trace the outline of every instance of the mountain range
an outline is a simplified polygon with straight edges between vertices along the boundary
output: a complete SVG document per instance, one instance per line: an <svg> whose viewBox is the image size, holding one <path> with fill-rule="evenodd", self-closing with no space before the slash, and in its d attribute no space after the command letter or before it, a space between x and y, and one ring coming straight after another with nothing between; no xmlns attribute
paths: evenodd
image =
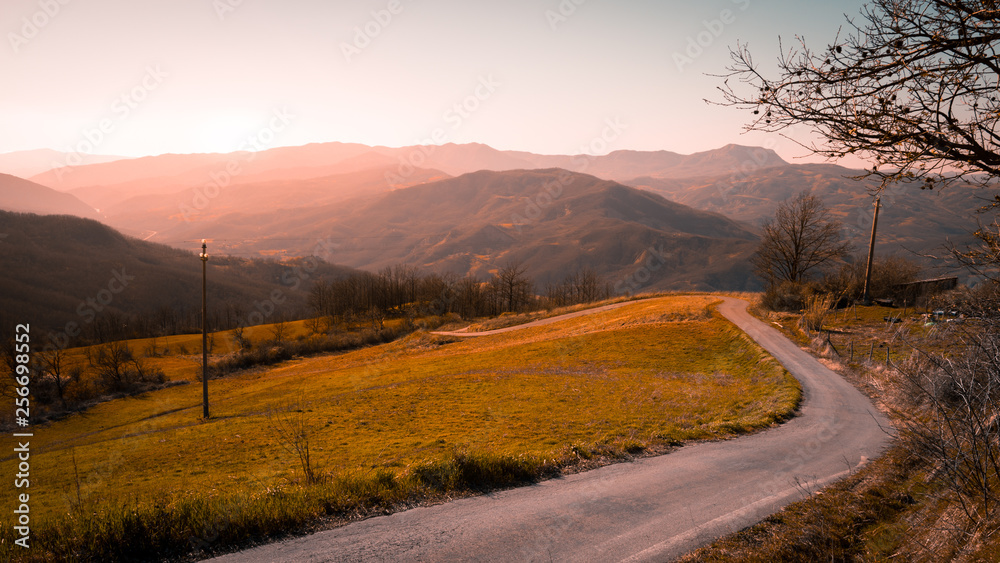
<svg viewBox="0 0 1000 563"><path fill-rule="evenodd" d="M248 257L268 256L284 259L309 253L318 240L334 245L332 260L349 267L375 269L402 262L434 271L485 276L508 262L523 262L539 284L555 281L584 267L630 289L742 289L758 287L747 264L760 223L772 216L777 205L804 190L820 197L845 228L844 233L860 251L866 248L871 226L872 184L856 179L860 172L829 164L789 164L768 149L734 145L690 155L661 151L616 151L606 155L541 155L474 144L391 148L347 143L321 143L249 153L165 155L98 163L42 172L27 179L0 176L0 208L96 218L128 235L185 248L201 238L210 238L213 251ZM938 252L946 241L968 241L975 210L983 203L971 189L924 191L904 185L885 194L879 226L879 253Z"/></svg>
<svg viewBox="0 0 1000 563"><path fill-rule="evenodd" d="M38 149L34 150L0 153L0 172L24 178L44 173L55 168L62 168L123 160L128 157L108 155L97 155L75 152L67 153L49 149Z"/></svg>
<svg viewBox="0 0 1000 563"><path fill-rule="evenodd" d="M591 176L558 169L496 172L482 171L336 204L227 214L209 222L189 223L170 231L171 237L184 238L200 233L218 241L226 251L246 255L300 256L319 240L336 241L333 261L370 271L403 262L431 271L471 274L484 278L507 262L523 263L537 283L557 282L580 269L589 268L609 279L621 280L641 269L650 252L658 252L656 274L648 289L720 289L724 287L747 287L748 271L744 262L756 243L756 235L744 226L719 214L699 211L667 200L661 196Z"/></svg>

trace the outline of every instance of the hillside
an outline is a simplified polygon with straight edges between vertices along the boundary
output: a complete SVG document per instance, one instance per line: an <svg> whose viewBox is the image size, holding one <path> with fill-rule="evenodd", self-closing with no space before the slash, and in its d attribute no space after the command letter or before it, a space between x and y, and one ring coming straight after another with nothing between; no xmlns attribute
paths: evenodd
<svg viewBox="0 0 1000 563"><path fill-rule="evenodd" d="M328 233L338 236L346 262L369 269L402 260L440 271L483 275L511 256L528 262L542 282L558 278L557 269L592 265L617 280L640 267L626 265L628 255L638 260L634 246L649 247L661 225L638 223L621 205L647 205L635 198L609 206L601 221L583 233L586 210L602 204L574 199L541 209L528 227L516 228L512 215L528 216L532 197L545 204L544 181L490 200L459 190L465 201L450 201L452 194L421 191L410 197L395 195L377 205L372 202L384 194L478 171L546 170L560 168L623 183L690 207L754 225L772 216L777 205L804 190L819 196L846 227L845 233L860 253L867 245L871 227L871 184L851 179L860 172L828 164L790 165L768 149L735 145L688 155L662 151L618 150L602 156L549 155L497 150L479 143L394 148L343 143L318 143L296 147L283 147L252 153L165 155L77 167L59 180L51 173L35 177L36 182L69 192L100 211L105 222L130 235L177 246L182 241L211 236L242 256L292 255ZM924 191L906 186L891 191L883 200L877 252L942 255L945 243L965 244L974 225L974 212L982 203L971 190ZM725 232L707 233L684 227L678 231L709 238L689 241L698 252L719 253L724 262L742 254L742 250L708 244L709 239L726 238ZM653 280L659 287L727 287L731 276L711 266L713 282L703 286L703 265L682 283ZM554 222L553 211L569 202L584 206L568 219ZM391 211L407 205L414 207L396 218ZM714 261L717 257L703 256L694 262ZM571 232L577 235L563 242L560 237ZM392 224L398 233L382 228Z"/></svg>
<svg viewBox="0 0 1000 563"><path fill-rule="evenodd" d="M33 181L63 191L87 188L93 193L98 186L124 197L154 193L168 193L189 187L202 186L214 181L222 183L244 183L280 179L286 180L311 178L358 171L394 162L365 145L338 143L325 143L291 147L282 147L256 152L211 153L199 154L166 154L113 162L74 167L72 173L59 175L54 172L46 172L33 177Z"/></svg>
<svg viewBox="0 0 1000 563"><path fill-rule="evenodd" d="M5 174L0 174L0 210L48 215L71 215L84 218L99 219L99 213L93 208L69 193L63 193L16 176Z"/></svg>
<svg viewBox="0 0 1000 563"><path fill-rule="evenodd" d="M95 221L66 216L47 216L0 212L0 232L7 235L0 243L0 263L18 267L4 267L0 273L0 311L10 323L28 322L39 335L62 330L71 322L87 331L99 319L143 315L167 322L167 317L198 326L201 302L201 264L194 250L201 251L197 243L190 244L191 252L128 237ZM293 268L276 263L219 257L209 260L209 304L213 316L247 319L256 306L273 298L273 292L280 291L281 302L271 314L296 313L304 308L308 282L304 275L292 274ZM348 269L321 263L314 267L314 275L336 276L348 273ZM291 282L301 277L297 289Z"/></svg>
<svg viewBox="0 0 1000 563"><path fill-rule="evenodd" d="M174 193L139 195L111 204L102 209L106 223L124 232L143 237L153 235L150 240L169 240L169 231L181 223L198 225L228 214L239 213L274 213L285 209L327 206L354 198L368 196L425 182L447 178L446 174L435 170L415 169L402 184L390 185L385 180L386 168L372 168L358 171L306 179L277 179L246 183L238 183L212 190L201 187L183 189ZM88 188L72 191L77 193Z"/></svg>
<svg viewBox="0 0 1000 563"><path fill-rule="evenodd" d="M30 178L55 168L65 167L70 164L88 165L127 159L128 157L105 155L98 155L83 153L68 153L47 149L36 149L38 150L18 151L0 154L0 173L13 175L22 178Z"/></svg>
<svg viewBox="0 0 1000 563"><path fill-rule="evenodd" d="M544 168L557 167L590 174L606 179L622 182L641 176L656 178L681 178L738 173L744 170L776 166L787 166L786 162L770 149L730 144L718 149L685 155L666 151L650 151L618 150L602 156L556 156L534 155L530 153L512 153L531 163L533 168Z"/></svg>
<svg viewBox="0 0 1000 563"><path fill-rule="evenodd" d="M226 251L245 256L268 254L295 256L305 251L310 241L326 237L336 242L335 261L368 271L403 262L433 271L476 275L482 278L507 262L523 262L529 275L540 284L557 281L586 266L620 288L667 289L741 289L749 286L747 259L757 239L747 228L718 214L699 211L652 194L591 176L555 170L493 172L483 171L339 204L246 214L232 213L198 225L196 230L211 238L226 239ZM181 224L156 239L173 241L193 237L195 226ZM639 281L629 281L637 273Z"/></svg>
<svg viewBox="0 0 1000 563"><path fill-rule="evenodd" d="M778 204L805 190L819 197L835 217L843 223L846 235L860 251L867 248L872 226L873 197L870 191L878 187L876 182L860 182L852 178L861 172L830 164L805 164L762 168L738 175L716 175L682 179L641 177L628 181L628 185L657 193L665 197L701 210L723 213L728 217L754 225L772 217ZM921 190L919 185L904 185L891 188L883 197L878 228L877 251L881 253L901 253L915 258L914 252L941 255L946 242L963 244L971 240L969 232L975 229L976 209L987 203L983 199L987 194L967 186L955 186L942 190Z"/></svg>

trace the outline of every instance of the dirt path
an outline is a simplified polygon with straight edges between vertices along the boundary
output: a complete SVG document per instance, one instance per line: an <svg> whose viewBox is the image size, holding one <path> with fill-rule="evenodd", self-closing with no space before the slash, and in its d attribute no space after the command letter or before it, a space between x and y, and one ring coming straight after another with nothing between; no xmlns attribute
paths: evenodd
<svg viewBox="0 0 1000 563"><path fill-rule="evenodd" d="M217 562L384 561L668 561L721 535L744 528L846 475L881 452L889 441L887 420L852 386L769 326L747 314L745 301L726 297L718 310L776 357L802 384L804 398L800 415L774 429L725 441L697 443L667 455L612 465L519 488L365 520L331 530L218 558Z"/></svg>

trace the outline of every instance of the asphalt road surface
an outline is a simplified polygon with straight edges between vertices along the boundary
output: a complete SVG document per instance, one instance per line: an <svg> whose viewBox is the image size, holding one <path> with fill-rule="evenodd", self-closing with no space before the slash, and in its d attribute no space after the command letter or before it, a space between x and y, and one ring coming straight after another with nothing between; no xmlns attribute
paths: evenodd
<svg viewBox="0 0 1000 563"><path fill-rule="evenodd" d="M666 455L612 465L519 488L365 520L334 529L217 558L216 562L436 561L668 561L728 533L741 529L845 476L879 454L889 442L890 424L860 392L769 326L747 314L745 301L726 297L719 310L779 360L802 384L804 398L800 415L773 429L729 440L693 444Z"/></svg>

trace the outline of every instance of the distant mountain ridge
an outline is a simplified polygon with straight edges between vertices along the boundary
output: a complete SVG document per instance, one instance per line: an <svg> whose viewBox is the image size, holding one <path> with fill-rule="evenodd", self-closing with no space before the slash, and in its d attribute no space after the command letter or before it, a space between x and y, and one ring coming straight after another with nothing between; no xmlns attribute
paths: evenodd
<svg viewBox="0 0 1000 563"><path fill-rule="evenodd" d="M282 147L254 153L163 155L139 158L127 161L79 166L67 173L46 172L30 179L35 182L63 191L93 186L129 186L147 193L195 186L211 182L212 178L235 168L239 172L227 174L235 184L271 179L302 179L379 167L389 168L392 175L404 178L412 168L436 169L452 176L482 170L544 169L560 168L620 181L642 176L673 178L735 172L751 167L781 166L788 164L770 149L729 145L719 149L686 155L665 151L619 150L606 155L541 155L518 151L501 151L482 144L446 144L438 146L415 146L396 148L336 142L311 144L298 147Z"/></svg>
<svg viewBox="0 0 1000 563"><path fill-rule="evenodd" d="M830 164L805 164L756 169L737 176L725 175L675 179L640 177L627 181L628 185L660 194L667 198L699 209L717 212L755 226L772 217L778 205L804 191L819 197L835 219L842 222L845 236L854 243L858 253L866 251L871 233L874 195L878 182L855 180L861 172ZM921 255L945 255L945 243L966 244L973 240L969 233L975 229L977 210L987 202L982 198L991 196L974 187L957 185L935 190L922 189L919 183L890 186L882 196L876 246L877 253L898 253L921 262ZM933 261L925 260L926 265L941 266Z"/></svg>
<svg viewBox="0 0 1000 563"><path fill-rule="evenodd" d="M307 252L314 239L332 240L337 244L333 261L369 271L404 262L431 271L476 275L483 279L507 262L522 262L530 275L541 284L556 282L582 268L590 268L610 281L622 281L646 268L641 282L630 289L736 289L753 287L747 259L756 244L756 234L722 215L699 211L652 194L597 177L555 169L540 170L482 171L328 206L229 214L202 223L180 224L162 236L178 239L200 236L225 239L226 251L245 256L262 255L295 256Z"/></svg>
<svg viewBox="0 0 1000 563"><path fill-rule="evenodd" d="M129 158L129 157L106 155L95 155L84 153L68 153L47 149L34 150L0 153L0 173L11 175L26 179L56 168L110 162Z"/></svg>
<svg viewBox="0 0 1000 563"><path fill-rule="evenodd" d="M753 227L772 216L777 205L804 190L818 196L845 226L845 234L859 249L866 246L871 226L871 183L850 178L862 172L828 164L789 164L769 149L737 145L686 155L665 151L618 150L605 155L542 155L521 151L503 151L478 143L393 148L352 143L317 143L296 147L282 147L254 153L166 155L75 167L70 173L44 173L32 180L70 193L100 211L105 222L131 235L172 244L205 236L228 240L229 249L242 255L290 255L304 250L319 233L337 233L350 241L361 235L380 241L387 235L360 220L348 230L329 230L335 224L346 229L352 215L368 214L373 224L393 218L370 206L373 199L482 171L522 174L533 169L553 182L556 169L587 175L652 192L695 209L722 214ZM961 244L975 225L974 212L981 203L970 191L920 192L911 186L898 186L885 197L877 247L879 253L919 252L939 254L946 240ZM474 224L469 220L489 211L466 206L450 225L427 217L427 221L400 220L394 237L410 242L416 235L452 251L453 256L435 258L412 247L406 253L384 252L384 260L363 249L350 250L349 265L373 269L389 260L408 261L442 271L482 273L484 263L495 264L497 240L505 240L514 221L496 216ZM619 229L638 210L627 207L653 205L637 197L628 197L627 204L605 200L604 218L593 226L608 237L623 236ZM402 219L421 218L433 209L450 214L436 200L411 202ZM421 194L429 198L479 197L460 190L463 196L421 189L408 196L392 195L385 205ZM454 248L458 240L468 247L484 244L490 260L471 259ZM571 209L562 219L568 231L577 229L581 209ZM532 193L507 194L507 198L545 198L543 186L535 186ZM575 250L578 264L595 263L582 248ZM549 222L554 206L540 205L539 216ZM496 188L504 184L485 176L471 176ZM540 252L532 240L515 243ZM520 215L526 218L532 207L524 202ZM511 203L493 199L485 202L494 207ZM555 274L555 268L543 267L544 277ZM608 273L623 271L619 266L607 267ZM569 256L569 250L560 248L560 256ZM532 229L541 222L531 217ZM587 241L601 235L596 229ZM569 263L563 257L551 263ZM513 241L505 251L514 252Z"/></svg>
<svg viewBox="0 0 1000 563"><path fill-rule="evenodd" d="M0 210L48 215L71 215L91 219L101 219L100 214L93 208L71 194L60 192L39 184L9 174L0 174Z"/></svg>

